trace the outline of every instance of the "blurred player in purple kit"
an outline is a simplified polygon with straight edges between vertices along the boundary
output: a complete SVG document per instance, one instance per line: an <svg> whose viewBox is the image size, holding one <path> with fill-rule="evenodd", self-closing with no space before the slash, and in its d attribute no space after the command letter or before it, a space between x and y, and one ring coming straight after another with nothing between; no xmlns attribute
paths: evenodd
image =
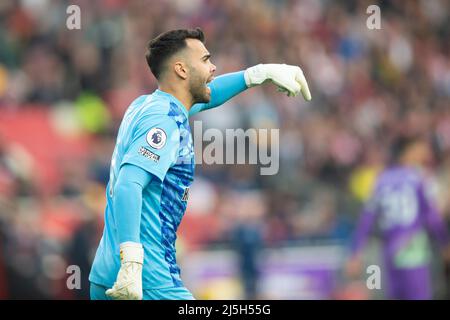
<svg viewBox="0 0 450 320"><path fill-rule="evenodd" d="M431 152L428 145L424 140L412 137L401 137L393 145L390 165L378 176L372 196L366 205L359 220L352 245L352 255L347 266L347 273L353 276L361 271L361 254L372 230L376 227L382 243L383 264L381 266L381 281L386 287L386 299L431 299L433 296L430 266L431 254L430 237L439 244L447 258L449 239L446 227L427 191L425 178L418 167L428 158Z"/></svg>

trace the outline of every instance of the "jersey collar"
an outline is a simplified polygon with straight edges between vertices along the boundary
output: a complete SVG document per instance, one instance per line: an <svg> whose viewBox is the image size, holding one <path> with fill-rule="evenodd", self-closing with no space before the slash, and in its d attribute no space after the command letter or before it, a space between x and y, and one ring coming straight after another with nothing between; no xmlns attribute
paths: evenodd
<svg viewBox="0 0 450 320"><path fill-rule="evenodd" d="M185 106L175 97L173 95L163 91L159 89L156 89L154 93L155 94L161 96L167 97L168 98L172 101L180 108L187 119L189 118L189 114Z"/></svg>

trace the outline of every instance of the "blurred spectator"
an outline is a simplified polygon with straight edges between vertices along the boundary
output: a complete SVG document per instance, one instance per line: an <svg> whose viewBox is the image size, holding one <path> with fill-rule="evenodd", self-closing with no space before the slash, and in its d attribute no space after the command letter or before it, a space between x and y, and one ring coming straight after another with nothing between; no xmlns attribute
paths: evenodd
<svg viewBox="0 0 450 320"><path fill-rule="evenodd" d="M248 192L240 196L236 196L234 218L234 224L231 231L231 241L237 253L239 262L241 283L243 284L244 294L244 299L257 299L259 295L257 286L260 273L260 253L263 247L263 235L264 231L262 222L265 214L265 207L263 198L256 192L252 194Z"/></svg>

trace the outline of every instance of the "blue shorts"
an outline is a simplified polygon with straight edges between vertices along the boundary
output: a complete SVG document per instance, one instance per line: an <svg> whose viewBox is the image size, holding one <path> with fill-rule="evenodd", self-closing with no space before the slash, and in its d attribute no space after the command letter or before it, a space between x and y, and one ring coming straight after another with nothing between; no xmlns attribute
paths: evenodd
<svg viewBox="0 0 450 320"><path fill-rule="evenodd" d="M143 300L196 300L191 293L187 288L183 287L171 287L169 288L156 289L148 290L143 290ZM92 283L91 282L90 291L90 296L91 300L111 300L105 293L108 288Z"/></svg>

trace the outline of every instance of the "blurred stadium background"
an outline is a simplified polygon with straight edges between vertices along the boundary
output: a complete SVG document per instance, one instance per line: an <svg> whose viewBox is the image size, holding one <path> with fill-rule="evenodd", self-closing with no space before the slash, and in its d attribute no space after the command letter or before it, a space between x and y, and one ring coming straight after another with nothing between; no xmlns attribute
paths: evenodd
<svg viewBox="0 0 450 320"><path fill-rule="evenodd" d="M418 134L426 138L431 148L424 167L441 214L450 225L450 2L445 0L384 1L270 0L253 1L237 0L99 0L95 1L1 0L0 5L0 299L88 299L87 273L102 231L105 186L117 129L125 109L136 96L156 90L156 84L146 65L144 54L146 42L160 32L179 27L202 27L218 74L234 71L262 62L298 64L304 69L314 98L311 103L285 97L269 87L252 89L218 109L200 114L194 120L203 120L203 128L280 128L280 172L273 176L260 176L256 165L198 165L188 209L179 231L178 253L184 281L198 298L213 299L267 298L272 299L375 299L383 298L383 290L366 290L364 269L359 279L348 278L343 270L348 254L348 246L362 205L369 195L376 175L382 169L392 140L400 134ZM435 299L448 297L449 271L436 250L433 256L433 272ZM366 8L373 3L381 7L382 30L368 30ZM81 30L68 30L66 7L75 3L81 7ZM79 265L82 277L81 290L67 290L67 265ZM378 264L378 242L373 240L365 253L365 262Z"/></svg>

